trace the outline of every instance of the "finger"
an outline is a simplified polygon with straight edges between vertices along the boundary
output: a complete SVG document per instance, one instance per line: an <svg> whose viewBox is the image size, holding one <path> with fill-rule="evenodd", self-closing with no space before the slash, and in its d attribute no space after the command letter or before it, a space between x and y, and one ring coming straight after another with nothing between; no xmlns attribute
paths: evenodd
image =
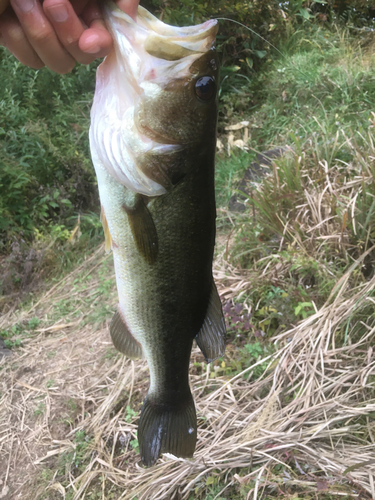
<svg viewBox="0 0 375 500"><path fill-rule="evenodd" d="M0 44L4 46L23 64L32 68L37 69L44 67L44 64L35 51L29 42L17 18L12 10L9 8L0 16L0 27L1 39Z"/></svg>
<svg viewBox="0 0 375 500"><path fill-rule="evenodd" d="M134 19L136 18L139 1L140 0L119 0L116 2L118 7L124 12L130 16Z"/></svg>
<svg viewBox="0 0 375 500"><path fill-rule="evenodd" d="M5 11L9 3L9 0L0 0L0 15Z"/></svg>
<svg viewBox="0 0 375 500"><path fill-rule="evenodd" d="M53 28L61 44L74 59L80 63L85 64L91 63L97 55L96 54L100 50L95 50L95 55L87 54L80 49L79 44L80 39L85 30L85 28L73 8L72 4L66 0L45 0L43 4L43 9Z"/></svg>
<svg viewBox="0 0 375 500"><path fill-rule="evenodd" d="M91 2L93 0L70 0L70 2L72 5L74 10L78 16L81 16L87 4Z"/></svg>
<svg viewBox="0 0 375 500"><path fill-rule="evenodd" d="M102 12L95 0L89 1L81 16L90 29L84 32L80 40L79 45L82 51L92 53L96 55L96 57L101 57L108 55L113 45L112 38L108 32L104 21ZM133 17L135 17L138 6L139 0L121 0L117 3L121 9L126 9L127 13Z"/></svg>
<svg viewBox="0 0 375 500"><path fill-rule="evenodd" d="M93 54L97 57L103 57L109 53L112 48L113 44L112 38L105 25L102 12L98 6L96 1L90 1L85 8L82 14L82 19L89 28L83 34L80 40L79 45L82 51Z"/></svg>
<svg viewBox="0 0 375 500"><path fill-rule="evenodd" d="M60 43L54 30L44 13L41 5L38 0L11 0L11 4L17 16L29 42L39 57L47 67L56 72L64 74L71 71L75 65L75 61Z"/></svg>
<svg viewBox="0 0 375 500"><path fill-rule="evenodd" d="M92 54L96 57L103 57L109 54L112 48L113 44L112 38L106 29L103 20L96 20L91 23L90 28L84 31L79 42L79 46L82 51L87 53Z"/></svg>

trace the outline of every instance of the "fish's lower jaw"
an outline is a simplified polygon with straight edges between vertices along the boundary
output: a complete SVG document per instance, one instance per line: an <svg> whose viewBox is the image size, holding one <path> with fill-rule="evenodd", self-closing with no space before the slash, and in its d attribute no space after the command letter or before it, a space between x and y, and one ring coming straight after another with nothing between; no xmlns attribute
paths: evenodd
<svg viewBox="0 0 375 500"><path fill-rule="evenodd" d="M152 396L147 396L144 402L141 413L138 429L138 435L141 458L144 465L149 466L153 465L162 453L169 453L177 457L188 458L192 457L195 450L197 435L197 424L195 407L193 399L190 393L186 400L173 405L158 404L158 402L153 400Z"/></svg>

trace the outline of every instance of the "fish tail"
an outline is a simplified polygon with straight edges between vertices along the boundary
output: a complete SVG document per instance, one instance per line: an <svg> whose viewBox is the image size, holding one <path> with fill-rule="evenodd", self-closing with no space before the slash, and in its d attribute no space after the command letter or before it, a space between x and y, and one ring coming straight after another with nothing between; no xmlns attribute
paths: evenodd
<svg viewBox="0 0 375 500"><path fill-rule="evenodd" d="M191 392L188 398L181 403L172 405L160 404L154 398L147 396L144 402L141 413L138 429L138 435L141 457L144 465L149 466L153 465L159 457L161 453L170 453L178 457L192 457L195 449L197 434L197 424L195 407Z"/></svg>

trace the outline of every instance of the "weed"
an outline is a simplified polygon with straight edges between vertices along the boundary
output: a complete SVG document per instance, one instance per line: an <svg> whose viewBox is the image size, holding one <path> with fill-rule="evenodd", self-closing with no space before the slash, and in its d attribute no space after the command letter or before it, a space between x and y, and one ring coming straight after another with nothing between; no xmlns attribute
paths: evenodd
<svg viewBox="0 0 375 500"><path fill-rule="evenodd" d="M135 419L138 415L139 412L135 411L128 405L126 407L126 412L125 421L129 423Z"/></svg>
<svg viewBox="0 0 375 500"><path fill-rule="evenodd" d="M46 410L46 406L44 402L40 402L37 407L34 411L34 416L39 416L44 414Z"/></svg>
<svg viewBox="0 0 375 500"><path fill-rule="evenodd" d="M89 67L79 66L69 75L58 75L45 70L37 72L20 64L1 47L0 54L0 71L2 83L0 91L0 105L2 121L0 118L0 141L1 145L0 160L0 186L7 186L2 191L0 203L0 242L2 247L8 247L12 237L18 238L22 231L23 238L32 239L35 227L41 232L55 231L58 238L66 237L64 220L78 211L93 207L96 203L94 175L90 164L87 135L88 127L88 107L91 101L96 64Z"/></svg>
<svg viewBox="0 0 375 500"><path fill-rule="evenodd" d="M120 354L115 348L109 347L107 350L105 355L105 359L111 360L120 356Z"/></svg>
<svg viewBox="0 0 375 500"><path fill-rule="evenodd" d="M229 158L222 155L218 155L216 163L216 176L215 180L216 198L217 204L220 206L227 206L237 183L242 177L244 173L249 166L251 161L256 155L252 154L240 152L232 152ZM219 223L222 221L219 217Z"/></svg>
<svg viewBox="0 0 375 500"><path fill-rule="evenodd" d="M5 347L9 349L11 349L15 347L19 347L22 345L22 341L20 339L10 340L5 339L4 342Z"/></svg>
<svg viewBox="0 0 375 500"><path fill-rule="evenodd" d="M74 412L76 412L78 410L78 406L76 402L71 398L69 398L67 402L67 404L70 410Z"/></svg>
<svg viewBox="0 0 375 500"><path fill-rule="evenodd" d="M7 348L13 348L22 346L23 341L31 336L30 330L33 330L39 323L39 318L33 318L25 325L21 323L15 324L6 330L0 330L0 338L4 339L4 343Z"/></svg>
<svg viewBox="0 0 375 500"><path fill-rule="evenodd" d="M82 430L75 433L74 439L74 443L75 447L73 451L66 452L60 455L58 461L58 468L61 474L66 475L68 471L75 474L79 473L84 464L90 449L90 442L93 440Z"/></svg>
<svg viewBox="0 0 375 500"><path fill-rule="evenodd" d="M299 302L296 308L295 309L294 313L297 318L300 317L305 320L307 317L315 312L314 309L312 302Z"/></svg>
<svg viewBox="0 0 375 500"><path fill-rule="evenodd" d="M130 441L130 445L137 455L138 453L139 455L139 442L137 438L136 436L136 438ZM135 434L137 435L136 431Z"/></svg>
<svg viewBox="0 0 375 500"><path fill-rule="evenodd" d="M32 330L36 329L37 325L38 327L40 323L40 319L36 317L32 317L28 322L28 328Z"/></svg>

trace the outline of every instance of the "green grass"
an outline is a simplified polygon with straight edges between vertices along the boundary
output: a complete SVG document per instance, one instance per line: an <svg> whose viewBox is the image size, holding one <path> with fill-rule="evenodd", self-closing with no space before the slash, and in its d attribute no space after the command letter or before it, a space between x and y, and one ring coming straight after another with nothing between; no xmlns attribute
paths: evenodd
<svg viewBox="0 0 375 500"><path fill-rule="evenodd" d="M258 149L266 149L269 144L294 142L293 136L303 142L315 135L317 144L324 144L328 134L333 138L338 129L364 131L368 129L375 98L375 76L373 70L374 59L370 48L367 52L361 46L361 39L352 37L348 31L334 27L326 29L313 25L305 25L305 29L295 32L280 48L283 56L276 52L274 62L270 61L261 72L253 76L248 84L242 84L232 95L228 94L225 98L226 115L233 114L232 122L238 117L251 120L251 145Z"/></svg>
<svg viewBox="0 0 375 500"><path fill-rule="evenodd" d="M238 183L244 174L250 163L255 157L255 153L233 152L229 158L223 153L218 154L216 158L216 175L215 180L216 202L219 207L227 207L230 199L234 192Z"/></svg>
<svg viewBox="0 0 375 500"><path fill-rule="evenodd" d="M371 40L351 36L347 30L334 27L327 29L308 24L294 33L280 48L282 52L249 82L242 84L240 91L225 97L224 106L232 105L232 123L246 119L250 121L250 148L261 151L288 144L294 151L278 159L270 169L270 176L249 183L250 199L243 214L231 214L231 243L227 253L232 264L250 271L252 285L241 299L251 307L253 331L261 330L270 337L312 314L326 302L335 284L358 258L375 244L375 155L374 142L375 78L374 74L375 58L371 50ZM223 211L219 212L219 225L227 230L228 219L226 211L230 197L236 192L236 183L250 164L254 156L241 152L232 152L231 157L217 161L217 200ZM373 259L375 255L372 249L352 276L353 287L374 275ZM237 106L238 99L248 101L251 93L252 99L247 112Z"/></svg>

